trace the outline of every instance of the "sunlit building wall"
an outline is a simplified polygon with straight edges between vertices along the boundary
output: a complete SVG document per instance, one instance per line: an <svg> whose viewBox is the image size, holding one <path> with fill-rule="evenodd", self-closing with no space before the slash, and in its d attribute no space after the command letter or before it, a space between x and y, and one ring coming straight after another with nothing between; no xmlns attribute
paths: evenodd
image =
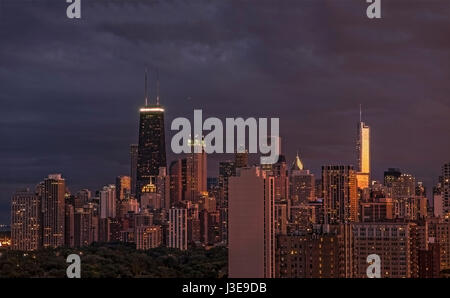
<svg viewBox="0 0 450 298"><path fill-rule="evenodd" d="M370 162L370 127L363 122L359 122L358 125L357 146L358 158L358 165L357 184L358 188L363 189L369 187L370 181L370 169L371 171Z"/></svg>

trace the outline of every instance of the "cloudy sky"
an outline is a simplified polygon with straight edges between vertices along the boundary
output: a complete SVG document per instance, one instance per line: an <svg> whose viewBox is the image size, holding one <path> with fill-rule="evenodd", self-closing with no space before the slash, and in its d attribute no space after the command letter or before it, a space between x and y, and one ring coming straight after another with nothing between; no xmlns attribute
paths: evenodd
<svg viewBox="0 0 450 298"><path fill-rule="evenodd" d="M154 100L155 69L159 69L162 102L166 107L166 127L177 116L191 117L195 108L202 108L205 116L230 117L279 117L284 151L290 162L299 148L304 164L319 176L321 164L355 164L355 137L360 103L364 108L363 118L372 127L373 177L379 179L387 167L398 167L426 182L429 187L436 181L442 164L450 159L450 0L383 0L382 20L368 20L365 14L367 4L362 0L146 0L82 0L82 20L67 20L65 1L43 0L0 0L0 223L8 223L10 196L16 188L35 185L51 172L62 172L72 192L86 187L94 190L114 181L116 175L129 173L129 144L137 142L138 108L144 101L143 71L146 65L150 70L150 92ZM217 161L226 157L214 156L209 161L210 176L217 174Z"/></svg>

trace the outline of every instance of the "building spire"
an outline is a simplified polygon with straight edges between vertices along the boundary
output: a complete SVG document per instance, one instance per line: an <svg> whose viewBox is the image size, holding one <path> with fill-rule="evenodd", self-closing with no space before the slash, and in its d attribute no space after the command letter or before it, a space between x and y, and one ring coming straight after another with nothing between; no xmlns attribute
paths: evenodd
<svg viewBox="0 0 450 298"><path fill-rule="evenodd" d="M156 96L156 103L159 107L160 101L160 93L159 95L160 89L159 73L159 71L157 68L157 78L156 93L157 93Z"/></svg>
<svg viewBox="0 0 450 298"><path fill-rule="evenodd" d="M362 106L360 103L360 122L362 122Z"/></svg>
<svg viewBox="0 0 450 298"><path fill-rule="evenodd" d="M304 166L299 156L299 153L297 149L297 152L295 160L292 165L291 168L291 170L303 170L304 168Z"/></svg>
<svg viewBox="0 0 450 298"><path fill-rule="evenodd" d="M148 104L148 70L146 66L145 71L145 106L149 105Z"/></svg>

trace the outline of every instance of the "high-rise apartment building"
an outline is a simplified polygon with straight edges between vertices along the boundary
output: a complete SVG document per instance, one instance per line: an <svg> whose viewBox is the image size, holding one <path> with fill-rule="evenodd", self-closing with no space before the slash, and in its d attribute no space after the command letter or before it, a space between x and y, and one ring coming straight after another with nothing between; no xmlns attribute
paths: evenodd
<svg viewBox="0 0 450 298"><path fill-rule="evenodd" d="M207 156L202 145L200 144L194 144L192 150L193 153L189 154L186 160L186 171L185 175L186 187L186 191L184 199L190 201L197 202L199 198L203 193L207 192ZM201 146L201 153L195 153L195 146Z"/></svg>
<svg viewBox="0 0 450 298"><path fill-rule="evenodd" d="M276 277L283 278L340 278L351 277L351 259L352 261L351 241L349 240L348 229L347 225L327 226L327 231L300 233L289 235L277 235L277 241L276 256L277 260L276 265Z"/></svg>
<svg viewBox="0 0 450 298"><path fill-rule="evenodd" d="M78 208L74 210L74 247L80 247L87 246L94 242L94 221L93 210L92 206L86 205L82 208Z"/></svg>
<svg viewBox="0 0 450 298"><path fill-rule="evenodd" d="M275 192L274 177L267 175L267 172L262 170L258 167L237 169L236 176L229 177L229 243L228 257L229 271L229 276L233 278L269 278L275 276L275 225L274 220L275 214Z"/></svg>
<svg viewBox="0 0 450 298"><path fill-rule="evenodd" d="M112 184L110 185L104 186L102 190L100 192L100 217L101 219L110 218L115 218L117 210L116 209L116 186Z"/></svg>
<svg viewBox="0 0 450 298"><path fill-rule="evenodd" d="M413 231L415 223L405 223L355 223L351 224L353 236L354 262L354 277L359 278L367 278L367 267L368 269L367 257L372 254L377 254L381 260L381 278L407 278L414 277L418 270L418 248L415 234Z"/></svg>
<svg viewBox="0 0 450 298"><path fill-rule="evenodd" d="M171 162L169 169L170 177L170 204L171 206L175 204L184 200L185 191L186 187L186 159L178 159Z"/></svg>
<svg viewBox="0 0 450 298"><path fill-rule="evenodd" d="M442 176L441 193L442 207L442 211L444 215L447 219L450 218L450 162L445 164L442 167Z"/></svg>
<svg viewBox="0 0 450 298"><path fill-rule="evenodd" d="M402 173L399 169L394 168L390 168L384 172L384 185L386 188L386 196L395 199L399 198L412 197L416 195L416 181L415 177L409 174Z"/></svg>
<svg viewBox="0 0 450 298"><path fill-rule="evenodd" d="M175 248L182 250L187 250L188 246L188 231L187 227L188 223L187 222L188 216L186 208L176 208L174 207L169 210L169 227L168 244L167 242L168 247Z"/></svg>
<svg viewBox="0 0 450 298"><path fill-rule="evenodd" d="M30 251L38 249L40 245L40 221L41 209L39 197L33 192L27 190L18 191L12 196L11 211L11 248L14 250Z"/></svg>
<svg viewBox="0 0 450 298"><path fill-rule="evenodd" d="M162 231L160 226L137 226L135 229L135 235L136 249L141 250L146 250L154 248L161 246L162 242Z"/></svg>
<svg viewBox="0 0 450 298"><path fill-rule="evenodd" d="M228 186L230 177L236 175L236 169L235 162L229 161L221 162L220 161L219 166L218 189L217 204L219 208L220 218L220 228L221 238L223 243L228 243L228 200L229 196L228 192L229 188Z"/></svg>
<svg viewBox="0 0 450 298"><path fill-rule="evenodd" d="M335 165L329 166L322 166L322 181L324 197L324 222L330 224L354 222L358 221L359 217L359 207L356 183L356 173L353 166Z"/></svg>
<svg viewBox="0 0 450 298"><path fill-rule="evenodd" d="M64 245L65 225L65 181L61 176L61 174L51 174L44 180L41 203L42 201L42 220L43 242L43 247L58 247Z"/></svg>

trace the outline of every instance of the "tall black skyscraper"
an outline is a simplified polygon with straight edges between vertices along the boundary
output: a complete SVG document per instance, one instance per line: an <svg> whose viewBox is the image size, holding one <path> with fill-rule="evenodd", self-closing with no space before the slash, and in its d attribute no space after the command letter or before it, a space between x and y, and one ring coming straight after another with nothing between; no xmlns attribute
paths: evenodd
<svg viewBox="0 0 450 298"><path fill-rule="evenodd" d="M147 87L147 73L145 79L145 84L146 88L145 95L145 106L140 109L139 139L138 146L137 174L136 193L139 198L143 187L151 182L151 180L155 183L160 167L166 167L165 131L164 128L164 109L159 102L159 80L157 84L157 89L156 104L148 104Z"/></svg>
<svg viewBox="0 0 450 298"><path fill-rule="evenodd" d="M135 198L137 186L136 188L137 182L137 170L138 150L138 144L131 144L130 147L130 159L131 163L130 168L131 188L131 196Z"/></svg>

